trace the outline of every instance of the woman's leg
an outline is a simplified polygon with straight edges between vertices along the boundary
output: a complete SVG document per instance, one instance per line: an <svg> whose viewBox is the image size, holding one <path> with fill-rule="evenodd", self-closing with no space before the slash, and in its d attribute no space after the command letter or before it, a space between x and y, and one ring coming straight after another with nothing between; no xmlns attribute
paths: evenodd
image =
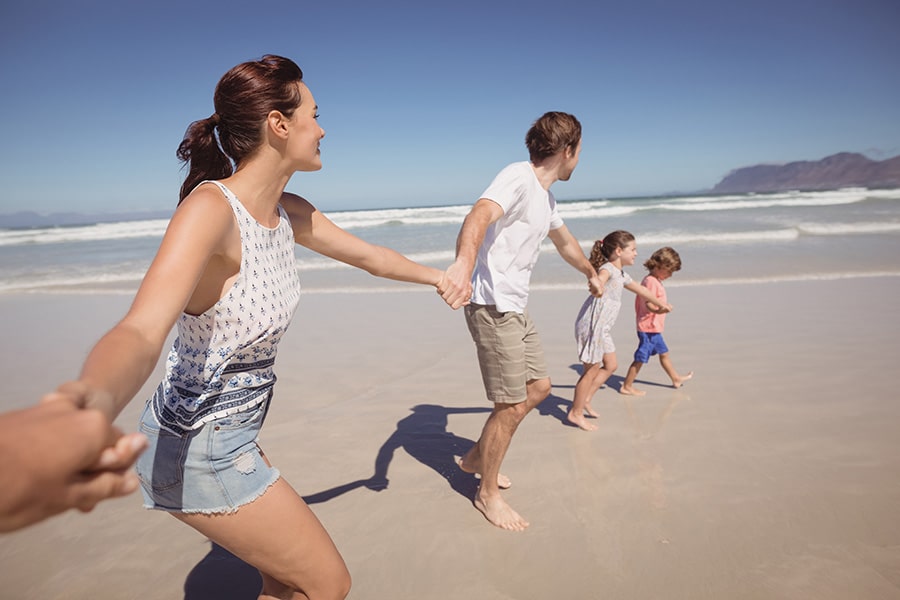
<svg viewBox="0 0 900 600"><path fill-rule="evenodd" d="M176 517L259 570L263 576L264 587L260 598L325 599L343 599L350 591L350 574L336 547L325 529L314 514L289 484L282 477L260 497L229 514L173 513Z"/></svg>

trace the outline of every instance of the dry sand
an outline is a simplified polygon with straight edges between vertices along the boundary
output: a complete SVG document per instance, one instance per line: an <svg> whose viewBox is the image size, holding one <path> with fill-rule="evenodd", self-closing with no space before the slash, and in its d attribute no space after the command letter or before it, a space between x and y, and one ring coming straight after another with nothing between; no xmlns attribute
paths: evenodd
<svg viewBox="0 0 900 600"><path fill-rule="evenodd" d="M749 285L669 287L675 311L668 319L666 336L676 368L697 374L682 390L672 390L656 360L642 369L637 384L649 393L640 399L616 393L634 349L633 314L626 302L615 331L620 365L617 375L593 400L601 415L598 432L584 432L562 424L577 379L572 323L585 294L579 291L534 291L530 306L544 342L554 386L552 396L519 428L502 470L515 480L505 498L533 524L525 533L509 533L493 527L470 504L476 481L458 471L452 460L476 440L489 410L462 314L449 311L433 293L307 294L279 353L277 394L260 442L272 461L309 502L334 538L354 577L353 599L798 599L900 599L900 404L896 387L898 277ZM143 510L138 494L102 504L91 514L68 513L26 530L0 537L0 597L6 599L255 599L255 572L166 514ZM127 296L0 296L5 333L2 342L3 409L28 404L53 385L75 374L88 346L126 310ZM155 376L119 419L123 428L133 430L144 398L156 386ZM389 480L385 490L371 488L377 465Z"/></svg>

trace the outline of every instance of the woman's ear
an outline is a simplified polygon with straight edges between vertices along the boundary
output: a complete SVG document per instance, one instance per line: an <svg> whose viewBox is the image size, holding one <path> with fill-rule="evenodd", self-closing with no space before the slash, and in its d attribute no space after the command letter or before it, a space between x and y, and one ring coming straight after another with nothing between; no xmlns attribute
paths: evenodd
<svg viewBox="0 0 900 600"><path fill-rule="evenodd" d="M268 113L266 122L269 129L273 134L280 138L286 137L289 129L288 124L288 120L279 110L273 110Z"/></svg>

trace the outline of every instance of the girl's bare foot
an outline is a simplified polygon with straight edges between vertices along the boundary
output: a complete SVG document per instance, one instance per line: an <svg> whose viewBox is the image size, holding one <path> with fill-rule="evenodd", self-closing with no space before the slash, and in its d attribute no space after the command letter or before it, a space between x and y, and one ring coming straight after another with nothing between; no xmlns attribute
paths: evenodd
<svg viewBox="0 0 900 600"><path fill-rule="evenodd" d="M587 414L587 416L591 417L592 418L599 418L599 414L595 411L594 410L589 403L587 405L586 403L584 410Z"/></svg>
<svg viewBox="0 0 900 600"><path fill-rule="evenodd" d="M619 391L622 394L627 395L638 396L642 396L646 395L646 392L641 390L636 389L630 386L626 387L627 386L622 386Z"/></svg>
<svg viewBox="0 0 900 600"><path fill-rule="evenodd" d="M456 461L460 469L467 473L472 474L479 478L481 477L481 473L477 472L481 469L474 469L465 463L465 456ZM500 472L497 477L497 484L500 489L508 489L512 486L510 478Z"/></svg>
<svg viewBox="0 0 900 600"><path fill-rule="evenodd" d="M524 531L530 524L507 504L500 495L482 498L477 492L473 503L478 510L486 517L489 522L502 529L513 531Z"/></svg>
<svg viewBox="0 0 900 600"><path fill-rule="evenodd" d="M598 429L597 426L587 422L583 415L574 415L571 411L567 415L567 421L583 430L588 431L595 431Z"/></svg>
<svg viewBox="0 0 900 600"><path fill-rule="evenodd" d="M685 381L690 380L693 376L693 370L685 375L680 377L673 381L673 387L677 389L681 387Z"/></svg>

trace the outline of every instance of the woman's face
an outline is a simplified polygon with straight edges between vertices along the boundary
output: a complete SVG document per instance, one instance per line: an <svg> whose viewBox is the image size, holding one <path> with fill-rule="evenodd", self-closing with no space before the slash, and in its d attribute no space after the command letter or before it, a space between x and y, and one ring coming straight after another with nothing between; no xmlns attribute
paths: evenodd
<svg viewBox="0 0 900 600"><path fill-rule="evenodd" d="M290 138L288 152L297 162L297 171L315 171L321 169L322 165L319 144L326 132L318 125L318 108L314 98L308 87L300 81L301 104L295 111L290 120Z"/></svg>

